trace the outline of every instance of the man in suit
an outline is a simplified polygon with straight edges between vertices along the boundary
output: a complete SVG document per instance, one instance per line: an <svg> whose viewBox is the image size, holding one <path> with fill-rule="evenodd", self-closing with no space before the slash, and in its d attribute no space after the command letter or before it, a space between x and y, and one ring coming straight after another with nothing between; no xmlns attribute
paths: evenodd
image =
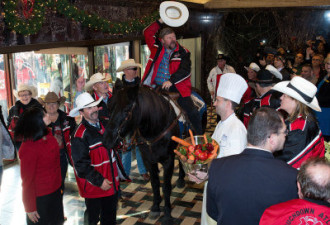
<svg viewBox="0 0 330 225"><path fill-rule="evenodd" d="M206 205L208 217L208 224L235 225L249 225L258 224L264 210L268 207L275 204L297 198L297 188L296 183L297 171L283 162L274 158L272 153L282 149L287 132L283 117L273 109L266 107L256 110L251 119L248 128L247 136L248 146L241 154L226 157L219 159L215 159L212 163L209 172L209 178L207 190L207 200Z"/></svg>

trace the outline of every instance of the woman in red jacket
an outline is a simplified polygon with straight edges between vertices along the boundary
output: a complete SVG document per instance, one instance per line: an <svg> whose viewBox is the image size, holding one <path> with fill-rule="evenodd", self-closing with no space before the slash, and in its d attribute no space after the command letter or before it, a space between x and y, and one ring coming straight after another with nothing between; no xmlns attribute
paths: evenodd
<svg viewBox="0 0 330 225"><path fill-rule="evenodd" d="M18 121L15 130L15 138L18 138L23 141L19 151L19 155L21 162L22 194L24 207L27 214L27 224L50 225L56 225L63 224L64 220L63 211L63 207L60 190L61 184L61 175L60 162L59 145L47 127L51 121L48 114L47 114L40 108L31 107L25 111Z"/></svg>
<svg viewBox="0 0 330 225"><path fill-rule="evenodd" d="M312 109L316 111L321 111L316 96L317 89L316 86L302 77L296 76L290 81L284 81L275 85L272 89L283 93L281 100L281 104L280 108L288 113L288 117L286 121L288 132L282 151L277 152L276 158L286 161L290 165L295 168L300 168L301 163L313 156L324 157L325 151L324 140L320 129L313 113Z"/></svg>

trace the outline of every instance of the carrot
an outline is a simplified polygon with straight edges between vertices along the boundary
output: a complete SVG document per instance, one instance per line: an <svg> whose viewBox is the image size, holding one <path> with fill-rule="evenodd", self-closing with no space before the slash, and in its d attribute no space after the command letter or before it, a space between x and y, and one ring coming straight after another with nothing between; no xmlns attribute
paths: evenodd
<svg viewBox="0 0 330 225"><path fill-rule="evenodd" d="M212 141L212 145L215 145L215 142L213 138Z"/></svg>
<svg viewBox="0 0 330 225"><path fill-rule="evenodd" d="M176 142L184 146L188 146L186 147L190 146L190 143L187 142L175 136L172 136L171 139Z"/></svg>
<svg viewBox="0 0 330 225"><path fill-rule="evenodd" d="M217 157L217 153L212 153L212 154L209 159L212 160Z"/></svg>
<svg viewBox="0 0 330 225"><path fill-rule="evenodd" d="M194 147L196 145L195 142L193 133L191 129L189 129L189 133L191 138L191 142Z"/></svg>
<svg viewBox="0 0 330 225"><path fill-rule="evenodd" d="M207 134L204 134L204 138L205 144L209 142L208 141L206 135Z"/></svg>
<svg viewBox="0 0 330 225"><path fill-rule="evenodd" d="M217 145L215 145L213 150L212 153L213 155L213 153L216 154L219 146Z"/></svg>
<svg viewBox="0 0 330 225"><path fill-rule="evenodd" d="M175 153L179 156L181 160L185 162L186 160L187 162L187 160L186 156L182 155L180 152L175 149L174 152Z"/></svg>

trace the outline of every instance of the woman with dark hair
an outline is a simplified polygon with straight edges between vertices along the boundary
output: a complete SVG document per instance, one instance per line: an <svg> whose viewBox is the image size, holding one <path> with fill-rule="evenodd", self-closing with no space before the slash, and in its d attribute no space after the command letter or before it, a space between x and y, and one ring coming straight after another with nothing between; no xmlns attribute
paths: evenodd
<svg viewBox="0 0 330 225"><path fill-rule="evenodd" d="M63 224L64 220L63 211L63 205L61 195L61 175L59 145L47 127L51 121L48 114L46 114L41 108L33 107L26 110L18 120L15 130L15 139L22 140L22 143L19 152L19 156L21 163L22 194L24 207L27 214L27 225L35 224L42 225L47 224L56 225Z"/></svg>
<svg viewBox="0 0 330 225"><path fill-rule="evenodd" d="M316 115L318 119L322 132L326 141L329 142L330 140L330 88L330 57L327 57L324 62L326 71L327 71L327 75L319 82L318 87L317 98L319 102L322 112L317 112Z"/></svg>
<svg viewBox="0 0 330 225"><path fill-rule="evenodd" d="M7 119L8 131L9 131L12 138L14 138L14 131L17 121L22 114L25 110L31 107L38 107L43 108L40 104L35 98L37 95L37 89L33 86L32 86L25 84L20 84L17 89L13 91L14 95L18 100L16 101L15 105L11 107L9 111L9 115ZM14 143L17 150L18 150L21 144L21 140L17 139Z"/></svg>
<svg viewBox="0 0 330 225"><path fill-rule="evenodd" d="M280 108L289 114L286 120L288 131L285 143L284 144L283 151L279 151L275 157L285 161L294 168L300 168L301 163L313 156L324 157L325 151L324 140L320 129L313 113L312 109L316 111L321 111L316 96L317 89L314 84L301 77L296 76L290 81L284 81L275 85L272 89L283 93L281 100L281 104Z"/></svg>
<svg viewBox="0 0 330 225"><path fill-rule="evenodd" d="M60 163L61 167L62 185L62 191L64 191L64 181L66 176L68 165L69 160L68 155L68 147L70 147L70 136L75 129L76 125L74 118L68 116L66 113L59 109L59 108L64 102L66 98L64 97L59 97L53 92L48 92L44 99L38 97L38 100L44 108L46 112L49 116L51 122L48 126L51 130L53 135L57 141L60 148Z"/></svg>

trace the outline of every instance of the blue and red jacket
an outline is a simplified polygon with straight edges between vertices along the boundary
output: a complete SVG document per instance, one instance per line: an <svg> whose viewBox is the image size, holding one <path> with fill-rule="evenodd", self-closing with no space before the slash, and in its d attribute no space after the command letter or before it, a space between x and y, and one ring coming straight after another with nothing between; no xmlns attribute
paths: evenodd
<svg viewBox="0 0 330 225"><path fill-rule="evenodd" d="M300 116L296 120L291 123L287 123L288 133L286 140L284 144L283 150L275 153L275 157L285 161L294 168L300 168L301 164L309 158L312 157L323 157L325 153L325 149L324 140L320 129L316 121L310 119L306 119Z"/></svg>
<svg viewBox="0 0 330 225"><path fill-rule="evenodd" d="M170 82L175 85L182 97L187 97L191 95L191 79L190 81L191 73L191 67L190 52L186 49L180 45L176 42L176 47L172 53L170 59L169 64ZM159 66L164 54L165 50L160 40L154 36L161 27L161 24L157 21L147 27L144 31L144 35L146 43L151 52L145 70L142 80L142 83L148 86L155 85L154 81L156 77ZM147 77L151 76L151 79Z"/></svg>
<svg viewBox="0 0 330 225"><path fill-rule="evenodd" d="M100 122L100 130L90 124L83 118L81 123L78 126L71 141L71 152L70 157L73 163L77 183L80 195L85 198L99 198L114 195L118 190L120 176L123 179L129 180L124 170L117 152L112 149L108 150L103 146L102 141L103 135L105 131L104 125ZM105 178L108 179L112 184L109 190L105 191L100 188Z"/></svg>

